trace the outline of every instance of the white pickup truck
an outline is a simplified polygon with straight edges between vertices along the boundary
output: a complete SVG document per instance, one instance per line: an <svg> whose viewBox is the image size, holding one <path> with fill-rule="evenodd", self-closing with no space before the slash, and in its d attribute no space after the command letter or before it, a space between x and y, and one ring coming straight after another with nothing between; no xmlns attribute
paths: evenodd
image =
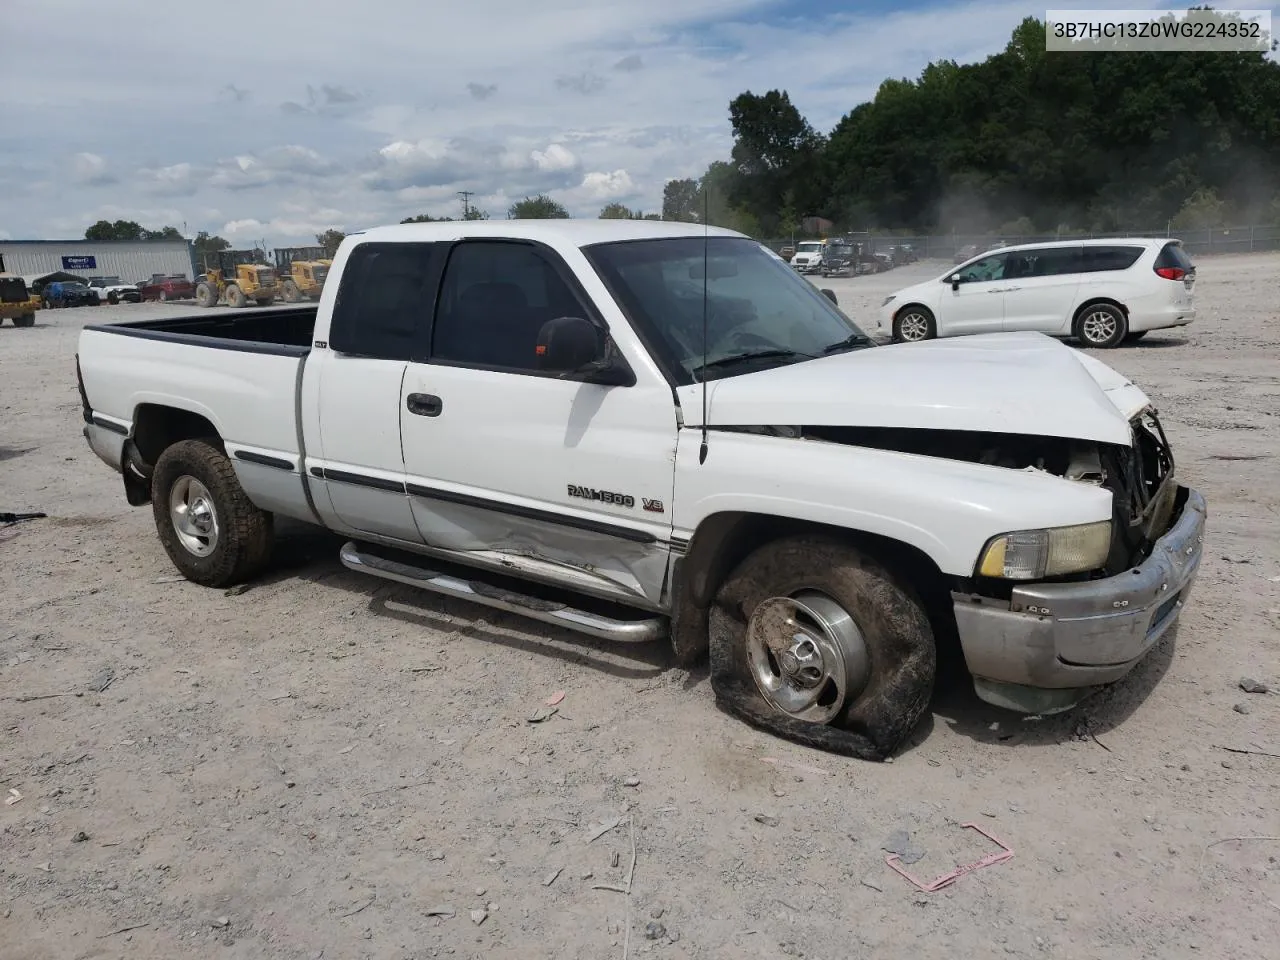
<svg viewBox="0 0 1280 960"><path fill-rule="evenodd" d="M413 224L374 229L345 238L317 307L86 326L76 356L88 443L102 460L122 473L129 503L151 503L160 540L178 570L194 582L219 588L253 576L269 562L274 515L315 523L350 538L340 553L346 567L618 642L668 639L682 665L708 656L715 697L735 715L775 733L852 756L883 760L908 736L930 703L941 650L959 649L981 699L1022 712L1055 713L1127 673L1178 618L1200 563L1206 508L1201 495L1175 481L1172 453L1147 396L1106 365L1040 334L1003 334L877 347L825 296L759 243L729 231L668 223L605 220Z"/></svg>

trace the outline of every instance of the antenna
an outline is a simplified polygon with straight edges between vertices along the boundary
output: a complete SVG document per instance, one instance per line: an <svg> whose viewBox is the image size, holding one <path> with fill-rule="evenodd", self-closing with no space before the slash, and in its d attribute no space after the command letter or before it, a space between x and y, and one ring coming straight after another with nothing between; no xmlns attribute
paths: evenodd
<svg viewBox="0 0 1280 960"><path fill-rule="evenodd" d="M709 346L708 341L708 260L709 234L708 211L709 207L707 190L705 182L702 189L704 203L703 218L704 234L702 279L703 283L702 324L702 375L701 379L702 421L702 435L699 456L699 464L704 464L708 453L708 400L706 378Z"/></svg>

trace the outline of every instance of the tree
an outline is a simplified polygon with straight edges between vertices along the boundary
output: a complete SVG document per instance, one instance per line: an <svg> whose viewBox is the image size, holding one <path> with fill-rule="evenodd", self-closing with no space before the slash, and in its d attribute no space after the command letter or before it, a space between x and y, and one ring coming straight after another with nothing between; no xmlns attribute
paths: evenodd
<svg viewBox="0 0 1280 960"><path fill-rule="evenodd" d="M463 221L481 221L491 219L488 213L475 207L471 206L464 212Z"/></svg>
<svg viewBox="0 0 1280 960"><path fill-rule="evenodd" d="M784 91L773 90L763 95L742 93L730 103L730 116L735 140L731 154L735 175L730 185L730 201L772 227L778 227L778 212L784 204L787 191L792 190L800 217L821 213L829 204L821 154L825 141L806 121Z"/></svg>
<svg viewBox="0 0 1280 960"><path fill-rule="evenodd" d="M134 221L118 220L112 222L105 220L100 220L85 230L85 239L96 241L134 241L143 239L147 231L141 225Z"/></svg>
<svg viewBox="0 0 1280 960"><path fill-rule="evenodd" d="M673 179L666 182L664 186L662 219L681 222L699 222L701 218L701 193L698 181L691 179Z"/></svg>
<svg viewBox="0 0 1280 960"><path fill-rule="evenodd" d="M143 239L150 240L184 240L183 234L172 226L166 226L159 230L144 230L144 234Z"/></svg>
<svg viewBox="0 0 1280 960"><path fill-rule="evenodd" d="M525 198L512 204L508 211L508 219L568 219L569 215L565 207L545 194L538 194L537 196Z"/></svg>
<svg viewBox="0 0 1280 960"><path fill-rule="evenodd" d="M1212 188L1202 188L1195 191L1175 216L1170 219L1171 226L1181 230L1190 229L1202 229L1222 226L1225 219L1223 202Z"/></svg>
<svg viewBox="0 0 1280 960"><path fill-rule="evenodd" d="M230 242L219 236L210 234L206 231L199 231L193 242L193 246L197 262L202 262L205 255L209 253L215 253L230 248Z"/></svg>
<svg viewBox="0 0 1280 960"><path fill-rule="evenodd" d="M643 215L640 210L632 210L619 202L611 202L602 208L599 214L599 219L642 219Z"/></svg>
<svg viewBox="0 0 1280 960"><path fill-rule="evenodd" d="M316 235L316 243L323 248L325 257L330 259L334 257L340 244L345 238L346 234L339 230L331 228Z"/></svg>
<svg viewBox="0 0 1280 960"><path fill-rule="evenodd" d="M428 214L421 214L409 217L400 221L401 224L422 223L444 221L448 221L452 219L448 217L440 218L435 218Z"/></svg>

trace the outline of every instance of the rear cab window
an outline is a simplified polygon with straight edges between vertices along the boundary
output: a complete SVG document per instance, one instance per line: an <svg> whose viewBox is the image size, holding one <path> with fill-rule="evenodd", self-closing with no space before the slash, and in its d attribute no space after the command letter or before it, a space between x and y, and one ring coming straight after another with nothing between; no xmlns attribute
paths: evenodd
<svg viewBox="0 0 1280 960"><path fill-rule="evenodd" d="M329 347L337 352L370 358L408 361L414 356L415 348L426 336L434 304L437 269L434 243L390 243L370 242L355 246L347 260L333 313L329 336Z"/></svg>

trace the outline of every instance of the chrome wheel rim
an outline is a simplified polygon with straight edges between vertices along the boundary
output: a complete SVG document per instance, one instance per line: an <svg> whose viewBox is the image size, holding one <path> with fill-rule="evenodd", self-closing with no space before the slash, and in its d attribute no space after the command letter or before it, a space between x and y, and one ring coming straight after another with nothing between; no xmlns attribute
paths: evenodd
<svg viewBox="0 0 1280 960"><path fill-rule="evenodd" d="M911 312L902 316L899 323L900 338L905 341L919 341L927 338L929 331L928 318L919 312Z"/></svg>
<svg viewBox="0 0 1280 960"><path fill-rule="evenodd" d="M804 590L792 596L768 598L754 610L747 626L747 653L752 677L763 698L781 713L803 721L828 724L865 688L871 671L864 636L851 616L835 601L820 591Z"/></svg>
<svg viewBox="0 0 1280 960"><path fill-rule="evenodd" d="M184 474L172 486L169 497L169 511L172 524L179 541L188 552L197 557L206 557L216 549L219 539L219 527L217 514L210 492L199 480Z"/></svg>
<svg viewBox="0 0 1280 960"><path fill-rule="evenodd" d="M1105 343L1116 335L1118 328L1118 322L1115 316L1107 311L1092 311L1086 315L1082 322L1082 329L1085 339L1093 343Z"/></svg>

